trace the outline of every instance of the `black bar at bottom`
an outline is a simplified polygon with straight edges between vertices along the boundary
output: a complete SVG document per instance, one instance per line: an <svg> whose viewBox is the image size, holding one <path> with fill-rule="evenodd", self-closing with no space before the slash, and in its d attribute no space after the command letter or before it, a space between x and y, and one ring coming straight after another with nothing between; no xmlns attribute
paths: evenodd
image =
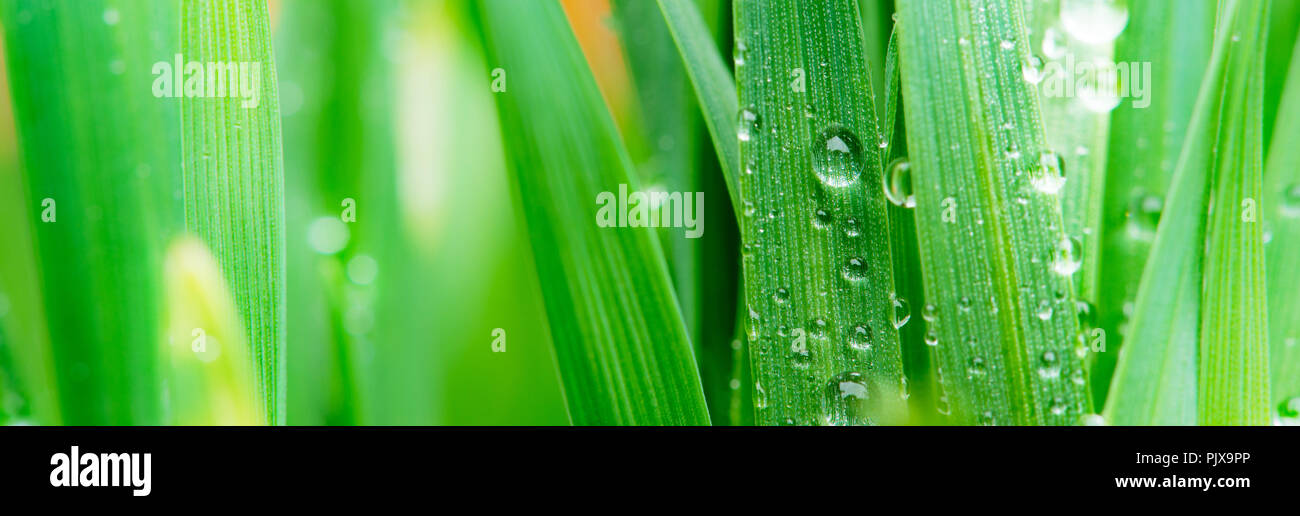
<svg viewBox="0 0 1300 516"><path fill-rule="evenodd" d="M419 428L126 428L0 427L0 494L7 502L20 499L87 500L151 504L161 500L309 499L327 503L340 499L483 500L477 496L516 497L538 494L558 503L558 498L582 497L584 493L652 495L658 504L673 498L723 497L753 503L774 496L827 496L840 491L844 496L935 497L964 494L1037 499L1082 492L1090 499L1112 496L1197 498L1224 496L1291 495L1300 480L1300 432L1293 428L917 428ZM111 469L121 467L120 486L71 486L72 447L76 446L78 483L111 483ZM144 454L149 454L147 487L144 481ZM94 474L85 471L92 460L98 465Z"/></svg>

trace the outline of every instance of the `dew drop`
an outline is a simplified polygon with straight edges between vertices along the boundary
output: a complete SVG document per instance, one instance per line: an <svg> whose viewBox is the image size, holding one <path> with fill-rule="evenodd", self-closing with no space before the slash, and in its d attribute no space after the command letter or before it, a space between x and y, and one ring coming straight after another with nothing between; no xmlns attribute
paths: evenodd
<svg viewBox="0 0 1300 516"><path fill-rule="evenodd" d="M1067 51L1067 43L1064 34L1059 30L1054 27L1050 27L1045 30L1043 37L1042 48L1044 56L1050 59L1057 59L1063 57Z"/></svg>
<svg viewBox="0 0 1300 516"><path fill-rule="evenodd" d="M1059 378L1060 374L1060 366L1056 354L1051 351L1045 351L1041 357L1041 363L1038 369L1038 373L1041 378L1048 380L1053 380Z"/></svg>
<svg viewBox="0 0 1300 516"><path fill-rule="evenodd" d="M737 134L740 141L744 142L748 142L758 133L761 128L761 118L754 107L752 105L741 110L738 115L738 127Z"/></svg>
<svg viewBox="0 0 1300 516"><path fill-rule="evenodd" d="M845 220L844 228L843 230L846 236L851 237L856 237L860 235L860 231L859 224L855 218L850 218Z"/></svg>
<svg viewBox="0 0 1300 516"><path fill-rule="evenodd" d="M1070 236L1064 236L1055 247L1052 268L1058 274L1064 276L1071 276L1077 272L1082 266L1082 256L1083 248L1080 242L1077 238Z"/></svg>
<svg viewBox="0 0 1300 516"><path fill-rule="evenodd" d="M893 324L896 329L901 329L910 319L910 310L905 299L896 295L892 297L892 302L894 307Z"/></svg>
<svg viewBox="0 0 1300 516"><path fill-rule="evenodd" d="M1300 217L1300 183L1290 185L1284 192L1282 201L1282 213L1291 218L1295 218Z"/></svg>
<svg viewBox="0 0 1300 516"><path fill-rule="evenodd" d="M316 218L308 228L308 241L310 245L317 253L329 255L336 254L346 247L350 238L350 233L346 224L337 217L331 216Z"/></svg>
<svg viewBox="0 0 1300 516"><path fill-rule="evenodd" d="M931 326L927 331L924 337L925 343L931 347L938 346L939 342L939 335L937 329Z"/></svg>
<svg viewBox="0 0 1300 516"><path fill-rule="evenodd" d="M1128 213L1128 233L1135 238L1148 239L1154 238L1161 216L1163 208L1163 199L1157 195L1137 192L1130 201Z"/></svg>
<svg viewBox="0 0 1300 516"><path fill-rule="evenodd" d="M1124 0L1062 0L1060 6L1060 19L1067 33L1071 36L1083 42L1095 45L1112 41L1126 28L1129 15Z"/></svg>
<svg viewBox="0 0 1300 516"><path fill-rule="evenodd" d="M938 316L938 312L937 308L934 304L928 303L923 307L922 316L925 321L933 323L937 320Z"/></svg>
<svg viewBox="0 0 1300 516"><path fill-rule="evenodd" d="M967 372L970 377L980 377L987 374L987 370L984 359L980 357L973 357L968 365Z"/></svg>
<svg viewBox="0 0 1300 516"><path fill-rule="evenodd" d="M1085 426L1107 426L1107 423L1104 417L1098 414L1086 414L1080 417L1080 425Z"/></svg>
<svg viewBox="0 0 1300 516"><path fill-rule="evenodd" d="M785 287L777 288L773 296L774 301L779 304L784 304L788 302L790 297L789 291Z"/></svg>
<svg viewBox="0 0 1300 516"><path fill-rule="evenodd" d="M867 268L867 263L861 258L856 257L848 259L844 267L843 274L844 278L851 281L859 281L866 278Z"/></svg>
<svg viewBox="0 0 1300 516"><path fill-rule="evenodd" d="M1004 50L1012 50L1016 47L1013 41L1007 40L1002 40L1000 43L1000 47Z"/></svg>
<svg viewBox="0 0 1300 516"><path fill-rule="evenodd" d="M1035 315L1041 320L1046 321L1051 319L1053 314L1053 308L1050 301L1045 299L1040 302Z"/></svg>
<svg viewBox="0 0 1300 516"><path fill-rule="evenodd" d="M958 305L959 310L963 313L968 313L972 308L972 301L970 297L966 296L962 296L958 301Z"/></svg>
<svg viewBox="0 0 1300 516"><path fill-rule="evenodd" d="M830 227L832 223L832 216L826 210L818 209L814 214L812 221L814 227L818 229L826 229Z"/></svg>
<svg viewBox="0 0 1300 516"><path fill-rule="evenodd" d="M852 330L849 341L851 347L860 351L870 351L872 347L873 332L869 324L864 323L855 326Z"/></svg>
<svg viewBox="0 0 1300 516"><path fill-rule="evenodd" d="M813 142L813 169L818 178L825 184L832 187L846 187L858 180L863 168L863 150L860 142L854 134L844 127L836 126L824 130Z"/></svg>
<svg viewBox="0 0 1300 516"><path fill-rule="evenodd" d="M1065 167L1064 161L1060 154L1052 151L1044 151L1039 154L1037 166L1033 170L1031 182L1034 188L1041 193L1049 195L1057 195L1066 182Z"/></svg>
<svg viewBox="0 0 1300 516"><path fill-rule="evenodd" d="M913 184L910 163L906 158L900 158L891 163L888 173L883 176L883 187L886 198L894 205L909 208L915 207L916 201L913 189Z"/></svg>
<svg viewBox="0 0 1300 516"><path fill-rule="evenodd" d="M845 372L831 379L824 389L824 395L822 399L822 420L824 424L835 426L856 426L869 425L871 421L869 416L870 410L871 393L866 379L862 374L855 372Z"/></svg>
<svg viewBox="0 0 1300 516"><path fill-rule="evenodd" d="M1085 300L1078 300L1076 303L1076 311L1081 329L1090 329L1095 327L1096 321L1096 311L1094 306L1089 302Z"/></svg>
<svg viewBox="0 0 1300 516"><path fill-rule="evenodd" d="M1025 81L1033 85L1037 85L1043 81L1045 77L1042 58L1031 54L1022 64L1022 76Z"/></svg>

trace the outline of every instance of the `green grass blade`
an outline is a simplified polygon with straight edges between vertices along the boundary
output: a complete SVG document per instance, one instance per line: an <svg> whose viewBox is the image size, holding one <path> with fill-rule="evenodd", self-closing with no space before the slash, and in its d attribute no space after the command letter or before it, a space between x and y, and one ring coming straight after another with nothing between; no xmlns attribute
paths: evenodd
<svg viewBox="0 0 1300 516"><path fill-rule="evenodd" d="M658 0L661 10L680 52L695 91L717 154L737 221L743 220L739 184L740 156L739 143L734 135L738 102L735 84L702 17L691 0Z"/></svg>
<svg viewBox="0 0 1300 516"><path fill-rule="evenodd" d="M1105 411L1107 421L1122 425L1148 424L1245 423L1239 402L1255 399L1261 386L1246 384L1263 378L1264 397L1267 392L1266 343L1263 339L1263 306L1254 307L1257 297L1243 303L1242 296L1262 295L1262 259L1257 254L1263 240L1257 223L1241 224L1243 189L1256 190L1252 199L1258 199L1259 177L1261 75L1249 71L1262 53L1261 7L1255 0L1221 2L1213 53L1206 73L1138 293L1126 345L1120 351ZM1208 222L1205 216L1213 195L1219 207ZM1207 230L1219 235L1206 246ZM1238 240L1243 248L1217 239Z"/></svg>
<svg viewBox="0 0 1300 516"><path fill-rule="evenodd" d="M1012 0L977 0L959 2L899 1L900 50L909 157L926 291L930 306L923 311L938 350L940 380L946 390L954 421L965 424L1075 424L1091 410L1081 358L1076 351L1079 332L1071 278L1057 273L1054 266L1064 234L1059 198L1036 189L1033 178L1057 176L1058 168L1041 166L1040 153L1049 152L1034 92L1022 77L1021 63L1028 58L1021 2Z"/></svg>
<svg viewBox="0 0 1300 516"><path fill-rule="evenodd" d="M756 421L760 424L900 424L906 420L906 395L891 293L893 284L884 193L880 186L882 139L878 129L856 3L842 0L815 3L786 0L736 3L737 77L742 107L738 125L744 171L740 179L744 209L742 224L744 282L755 387Z"/></svg>
<svg viewBox="0 0 1300 516"><path fill-rule="evenodd" d="M242 96L221 98L181 98L184 194L186 228L203 239L213 251L230 285L254 363L255 384L269 424L282 423L284 395L285 304L283 174L278 86L272 54L270 28L266 3L258 0L217 1L213 0L187 0L181 4L181 46L187 62L212 63L251 63L246 70L257 70L259 80L254 85L256 103Z"/></svg>
<svg viewBox="0 0 1300 516"><path fill-rule="evenodd" d="M112 2L94 1L18 0L0 6L5 28L7 61L27 194L23 209L29 213L38 254L38 264L62 422L75 425L162 424L158 351L162 336L162 253L168 241L181 232L182 204L173 172L180 161L176 104L150 97L152 64L175 53L176 15L173 5L142 0ZM7 219L7 223L27 223L27 219ZM48 207L53 220L44 222Z"/></svg>
<svg viewBox="0 0 1300 516"><path fill-rule="evenodd" d="M1272 145L1268 157L1264 189L1265 228L1273 239L1266 247L1269 312L1269 320L1273 401L1287 417L1296 418L1300 413L1300 356L1300 291L1295 286L1300 284L1300 250L1300 147L1287 140L1300 133L1300 38L1297 39L1284 92L1281 98Z"/></svg>
<svg viewBox="0 0 1300 516"><path fill-rule="evenodd" d="M1202 297L1199 388L1200 392L1199 422L1204 425L1265 425L1271 422L1269 382L1269 351L1262 222L1263 126L1264 75L1269 0L1224 0L1220 5L1233 17L1224 19L1223 32L1217 36L1228 42L1224 96L1210 175L1214 189L1207 227L1206 266Z"/></svg>
<svg viewBox="0 0 1300 516"><path fill-rule="evenodd" d="M1138 110L1125 101L1112 113L1105 193L1106 198L1101 231L1101 277L1106 279L1106 288L1099 290L1095 327L1088 330L1100 349L1103 337L1106 348L1090 355L1094 400L1105 400L1119 351L1131 335L1131 318L1143 272L1179 156L1213 46L1213 29L1216 9L1215 2L1189 2L1178 0L1156 0L1129 3L1129 27L1116 39L1115 56L1117 62L1151 63L1150 106ZM1193 393L1185 374L1170 374L1167 392L1174 396ZM1182 30L1140 30L1144 27L1160 26L1168 20L1178 20ZM1176 353L1163 356L1173 361L1184 355ZM1146 380L1159 376L1152 373Z"/></svg>
<svg viewBox="0 0 1300 516"><path fill-rule="evenodd" d="M655 231L644 228L601 228L596 225L597 194L617 191L625 184L629 192L638 190L631 163L558 3L490 0L475 4L491 63L507 72L506 91L496 94L503 131L510 136L507 152L519 202L529 228L571 419L578 424L709 424L709 419L693 353L671 286ZM557 87L569 93L557 97Z"/></svg>

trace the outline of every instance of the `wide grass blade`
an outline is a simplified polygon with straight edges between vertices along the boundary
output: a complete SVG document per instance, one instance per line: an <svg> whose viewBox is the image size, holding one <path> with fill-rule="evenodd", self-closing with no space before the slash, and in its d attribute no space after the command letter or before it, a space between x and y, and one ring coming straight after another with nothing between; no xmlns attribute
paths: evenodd
<svg viewBox="0 0 1300 516"><path fill-rule="evenodd" d="M1263 37L1262 16L1263 6L1255 0L1221 2L1210 66L1205 75L1136 300L1131 326L1117 363L1106 406L1106 419L1113 424L1247 424L1259 422L1267 397L1267 343L1265 338L1260 224L1247 217L1247 204L1255 205L1259 197ZM1216 208L1206 220L1212 197Z"/></svg>
<svg viewBox="0 0 1300 516"><path fill-rule="evenodd" d="M900 424L906 421L906 387L902 370L895 313L888 225L881 181L882 149L856 3L842 0L815 3L788 1L740 2L735 5L737 81L741 98L736 132L741 142L741 166L743 263L758 424Z"/></svg>
<svg viewBox="0 0 1300 516"><path fill-rule="evenodd" d="M1213 191L1207 225L1206 260L1202 299L1199 387L1201 392L1198 422L1204 425L1266 425L1272 420L1269 399L1269 351L1262 222L1263 132L1264 77L1269 0L1224 0L1221 4L1221 29L1217 35L1231 50L1227 50L1223 104L1219 105L1218 132L1209 170Z"/></svg>
<svg viewBox="0 0 1300 516"><path fill-rule="evenodd" d="M1264 187L1265 229L1272 240L1266 247L1269 321L1272 376L1272 402L1276 404L1283 416L1290 418L1300 417L1300 289L1296 288L1300 281L1300 232L1300 146L1291 141L1300 131L1300 38L1297 38L1289 72L1279 106L1273 144L1269 152Z"/></svg>
<svg viewBox="0 0 1300 516"><path fill-rule="evenodd" d="M1105 201L1101 232L1100 275L1107 288L1098 289L1092 328L1084 329L1090 333L1092 388L1097 404L1106 399L1119 351L1132 336L1131 321L1143 270L1154 240L1174 172L1210 56L1216 8L1215 2L1189 2L1178 0L1155 0L1130 3L1128 27L1115 42L1115 61L1125 63L1150 63L1149 106L1137 110L1131 101L1122 102L1112 114L1105 191ZM1140 380L1157 380L1167 383L1165 390L1169 396L1193 395L1190 369L1172 370L1176 362L1190 356L1180 351L1163 355L1166 365L1149 365L1153 369ZM1159 26L1169 20L1179 20L1180 30L1145 30L1141 28Z"/></svg>
<svg viewBox="0 0 1300 516"><path fill-rule="evenodd" d="M1072 253L1061 253L1065 239L1059 197L1038 185L1059 181L1058 154L1047 146L1034 90L1024 81L1021 64L1029 58L1021 2L1013 0L972 0L968 2L906 1L899 1L900 54L910 167L893 178L901 199L914 190L927 305L922 311L929 341L937 347L939 377L955 422L967 424L1075 424L1091 410L1086 390L1071 276L1057 272Z"/></svg>
<svg viewBox="0 0 1300 516"><path fill-rule="evenodd" d="M254 363L255 384L269 423L281 423L284 409L285 283L284 261L285 239L279 98L266 2L257 0L187 0L182 3L180 31L184 59L189 62L249 65L241 69L240 86L252 86L253 97L243 95L212 98L181 98L182 169L186 229L198 236L212 249L231 288Z"/></svg>
<svg viewBox="0 0 1300 516"><path fill-rule="evenodd" d="M0 5L5 28L7 61L27 194L23 207L31 219L6 219L5 225L30 221L38 252L38 265L61 416L40 422L82 425L159 424L163 422L158 353L162 339L162 255L168 241L183 230L183 205L179 181L172 179L180 158L178 104L151 97L151 66L175 53L177 18L174 4L139 0L121 1L17 0ZM39 339L22 345L43 345Z"/></svg>
<svg viewBox="0 0 1300 516"><path fill-rule="evenodd" d="M489 0L475 4L490 61L503 72L505 90L496 94L503 132L509 136L508 163L515 181L517 200L526 219L544 294L563 385L573 421L578 424L709 424L709 419L693 353L654 230L645 227L597 227L598 194L639 191L632 165L558 3ZM490 76L481 87L490 87Z"/></svg>

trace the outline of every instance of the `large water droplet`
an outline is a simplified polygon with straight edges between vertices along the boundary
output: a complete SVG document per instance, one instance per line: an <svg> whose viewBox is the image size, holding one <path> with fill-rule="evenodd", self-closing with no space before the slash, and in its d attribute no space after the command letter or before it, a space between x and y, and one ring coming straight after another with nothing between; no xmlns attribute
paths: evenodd
<svg viewBox="0 0 1300 516"><path fill-rule="evenodd" d="M1025 81L1033 85L1037 85L1043 81L1045 77L1043 66L1044 66L1043 59L1035 55L1030 55L1027 59L1022 62L1022 76Z"/></svg>
<svg viewBox="0 0 1300 516"><path fill-rule="evenodd" d="M1071 276L1077 272L1082 266L1082 256L1083 248L1080 242L1077 238L1070 236L1066 236L1059 241L1054 251L1052 267L1055 272L1063 276Z"/></svg>
<svg viewBox="0 0 1300 516"><path fill-rule="evenodd" d="M1044 56L1049 59L1057 59L1063 57L1067 51L1067 42L1063 33L1054 27L1049 27L1044 32L1042 46Z"/></svg>
<svg viewBox="0 0 1300 516"><path fill-rule="evenodd" d="M741 110L738 115L738 125L737 134L740 141L744 142L748 142L758 133L761 128L761 117L752 105Z"/></svg>
<svg viewBox="0 0 1300 516"><path fill-rule="evenodd" d="M813 141L813 169L818 178L826 185L834 187L846 187L858 180L863 168L863 150L859 139L850 131L843 127L835 126L824 131Z"/></svg>
<svg viewBox="0 0 1300 516"><path fill-rule="evenodd" d="M844 278L853 281L865 280L868 267L866 261L861 258L855 257L849 259L846 263L843 272Z"/></svg>
<svg viewBox="0 0 1300 516"><path fill-rule="evenodd" d="M1154 238L1163 208L1163 199L1159 196L1142 192L1136 192L1130 201L1128 213L1128 233L1135 238L1147 239Z"/></svg>
<svg viewBox="0 0 1300 516"><path fill-rule="evenodd" d="M1300 182L1290 186L1284 191L1282 201L1282 213L1291 218L1300 217Z"/></svg>
<svg viewBox="0 0 1300 516"><path fill-rule="evenodd" d="M831 379L825 388L822 403L822 419L825 424L836 426L856 426L869 425L871 421L869 416L872 394L868 385L868 381L862 374L855 372L845 372Z"/></svg>
<svg viewBox="0 0 1300 516"><path fill-rule="evenodd" d="M883 177L883 189L886 197L893 205L911 208L915 207L916 202L913 189L913 184L910 163L906 158L900 158L891 163L888 171Z"/></svg>
<svg viewBox="0 0 1300 516"><path fill-rule="evenodd" d="M1100 44L1112 41L1125 29L1129 16L1125 0L1062 0L1060 6L1060 18L1063 26L1070 36L1089 44Z"/></svg>
<svg viewBox="0 0 1300 516"><path fill-rule="evenodd" d="M872 347L873 331L870 325L865 323L857 325L851 330L849 343L852 347L860 351L870 351Z"/></svg>
<svg viewBox="0 0 1300 516"><path fill-rule="evenodd" d="M311 247L318 253L330 255L338 253L346 247L350 238L350 232L347 226L340 218L332 216L316 218L308 228L308 241Z"/></svg>
<svg viewBox="0 0 1300 516"><path fill-rule="evenodd" d="M1031 181L1034 188L1041 193L1049 195L1057 195L1066 182L1065 167L1064 161L1060 154L1052 151L1044 151L1039 154L1037 166L1033 170Z"/></svg>
<svg viewBox="0 0 1300 516"><path fill-rule="evenodd" d="M901 329L910 319L910 309L905 299L894 295L892 298L892 302L894 307L893 324L896 329Z"/></svg>

